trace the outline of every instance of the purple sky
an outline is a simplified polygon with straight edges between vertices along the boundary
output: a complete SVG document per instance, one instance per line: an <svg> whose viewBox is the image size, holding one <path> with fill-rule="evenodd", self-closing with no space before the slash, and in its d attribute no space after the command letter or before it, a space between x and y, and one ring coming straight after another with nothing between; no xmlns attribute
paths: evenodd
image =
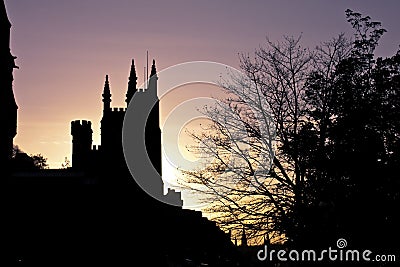
<svg viewBox="0 0 400 267"><path fill-rule="evenodd" d="M380 21L388 31L382 39L377 55L389 56L395 53L400 43L400 21L399 17L400 1L360 1L277 1L182 1L81 0L57 1L53 0L5 0L9 18L12 24L12 53L18 57L16 62L20 69L14 71L15 76L14 89L19 109L19 119L18 134L15 141L27 153L41 153L48 157L51 167L58 168L65 157L71 158L70 120L87 119L93 121L94 135L94 144L99 144L99 122L102 110L101 95L105 74L109 74L114 106L123 106L131 57L135 58L139 79L141 85L146 50L156 59L158 70L180 63L195 60L208 60L238 67L238 52L251 52L265 41L267 34L272 41L279 40L284 35L297 35L303 32L303 44L313 47L321 41L325 41L342 32L350 32L350 28L345 19L344 11L348 8L371 16L373 20Z"/></svg>

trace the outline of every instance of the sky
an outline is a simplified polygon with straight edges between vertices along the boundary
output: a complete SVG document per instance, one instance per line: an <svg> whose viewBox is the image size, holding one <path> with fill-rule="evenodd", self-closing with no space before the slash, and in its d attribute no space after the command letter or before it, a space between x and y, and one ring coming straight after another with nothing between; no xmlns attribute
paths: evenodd
<svg viewBox="0 0 400 267"><path fill-rule="evenodd" d="M251 53L265 42L266 35L273 41L280 41L284 35L302 35L302 43L306 46L313 47L322 41L326 41L342 32L351 34L351 29L345 18L345 10L349 8L381 22L388 31L382 39L376 54L383 57L393 55L397 50L400 43L400 19L398 15L400 4L398 0L377 1L373 0L342 1L307 0L299 1L277 0L242 1L208 0L199 1L189 0L148 1L116 0L71 0L67 1L45 0L5 0L8 15L12 24L11 35L11 50L20 69L14 71L14 90L18 107L18 133L13 142L29 154L41 154L47 157L51 168L60 168L66 156L71 161L72 138L70 134L70 121L78 119L92 120L94 145L100 144L100 121L102 113L101 95L103 88L105 74L109 75L112 94L112 107L124 107L131 59L135 59L139 85L143 82L143 69L146 64L146 50L151 58L155 58L158 70L189 61L210 61L222 63L235 68L239 67L238 53ZM162 121L179 101L196 97L199 87L189 87L177 91L178 97L171 97L161 100Z"/></svg>

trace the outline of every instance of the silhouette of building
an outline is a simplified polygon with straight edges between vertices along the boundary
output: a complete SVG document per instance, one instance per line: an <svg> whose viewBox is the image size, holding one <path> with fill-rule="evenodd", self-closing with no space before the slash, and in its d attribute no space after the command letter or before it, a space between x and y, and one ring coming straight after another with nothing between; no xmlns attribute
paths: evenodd
<svg viewBox="0 0 400 267"><path fill-rule="evenodd" d="M10 51L10 33L11 25L6 12L4 1L1 1L0 6L0 33L1 35L0 46L0 107L0 161L3 166L8 166L8 161L12 158L13 140L17 132L17 108L18 110L13 91L13 69L18 68L15 64L16 57L13 56Z"/></svg>
<svg viewBox="0 0 400 267"><path fill-rule="evenodd" d="M74 121L70 124L73 141L73 168L56 170L39 170L31 168L29 156L21 154L12 160L25 163L16 165L6 175L7 193L1 195L8 201L0 201L0 207L4 219L0 228L0 245L1 249L0 266L71 266L75 265L96 266L100 265L119 266L136 266L138 262L144 262L150 266L198 266L202 265L225 266L237 266L230 237L217 227L215 223L202 216L201 212L183 209L177 206L171 206L154 199L148 195L136 185L129 172L124 159L122 147L122 126L126 110L125 108L112 109L110 83L107 75L103 92L103 116L101 122L101 146L92 146L92 125L90 121ZM0 53L0 81L2 85L0 92L1 125L0 134L1 152L0 165L3 169L10 160L17 123L17 109L12 88L14 60L9 47L10 25L3 0L0 4L0 26L1 30ZM159 125L159 105L157 101L150 113L145 128L145 143L150 159L161 176L161 133ZM126 97L127 106L135 94L141 94L144 102L157 99L157 77L155 61L153 61L148 89L138 90L135 67L132 61ZM180 195L170 190L174 194L168 196L181 201ZM98 185L86 187L87 183Z"/></svg>
<svg viewBox="0 0 400 267"><path fill-rule="evenodd" d="M132 179L127 168L123 151L122 136L123 123L128 106L134 96L139 98L141 103L151 111L146 121L145 132L145 138L146 152L153 166L160 176L146 179L157 179L156 183L159 188L160 196L173 202L179 206L183 205L181 194L170 188L167 190L167 194L163 195L164 187L162 180L162 151L160 123L160 115L159 100L157 95L158 85L157 87L158 80L155 59L152 63L150 77L144 85L148 84L147 88L138 88L137 83L137 78L134 60L132 59L125 102L126 102L126 108L111 108L112 97L110 85L109 76L106 74L102 96L103 108L103 115L101 121L101 145L95 146L92 145L93 135L92 122L84 120L75 120L71 122L72 148L72 169L75 171L84 171L89 179L91 183L96 183L117 184L131 182ZM146 113L148 110L139 110L136 112Z"/></svg>
<svg viewBox="0 0 400 267"><path fill-rule="evenodd" d="M108 75L107 74L102 95L103 109L103 115L101 121L101 145L97 146L92 146L92 130L90 121L82 121L76 120L71 122L71 133L73 137L72 158L72 167L76 170L87 170L98 167L100 163L120 169L126 168L122 144L122 128L126 110L134 94L140 94L141 101L148 103L156 102L149 115L146 125L146 138L145 142L147 151L150 159L156 170L161 176L161 131L159 125L159 103L157 95L157 79L155 60L153 62L148 87L141 89L137 88L137 79L134 60L132 60L126 97L126 108L117 107L111 108L112 97Z"/></svg>

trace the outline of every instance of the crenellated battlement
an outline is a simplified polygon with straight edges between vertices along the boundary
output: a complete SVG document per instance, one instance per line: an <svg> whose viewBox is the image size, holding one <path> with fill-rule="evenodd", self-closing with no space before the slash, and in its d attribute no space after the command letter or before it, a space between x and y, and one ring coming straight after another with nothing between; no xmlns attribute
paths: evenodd
<svg viewBox="0 0 400 267"><path fill-rule="evenodd" d="M74 120L76 121L71 121L71 133L73 136L76 135L81 135L85 133L90 134L93 132L91 126L92 125L91 121L85 120Z"/></svg>
<svg viewBox="0 0 400 267"><path fill-rule="evenodd" d="M116 107L115 106L112 110L112 112L126 112L126 108Z"/></svg>
<svg viewBox="0 0 400 267"><path fill-rule="evenodd" d="M76 125L85 126L91 126L91 121L85 120L74 120L76 121L71 121L71 125L73 125L78 126Z"/></svg>

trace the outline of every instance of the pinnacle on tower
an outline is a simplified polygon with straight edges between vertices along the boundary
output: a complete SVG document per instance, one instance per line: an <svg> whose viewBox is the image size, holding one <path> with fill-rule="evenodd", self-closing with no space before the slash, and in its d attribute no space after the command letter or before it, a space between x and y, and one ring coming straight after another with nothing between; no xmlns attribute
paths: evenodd
<svg viewBox="0 0 400 267"><path fill-rule="evenodd" d="M106 75L106 79L104 87L104 90L102 96L103 96L104 110L102 111L106 112L111 110L111 105L110 107L111 99L111 95L110 88L109 84L108 75Z"/></svg>
<svg viewBox="0 0 400 267"><path fill-rule="evenodd" d="M247 239L245 231L245 229L243 226L242 233L241 242L241 246L247 246Z"/></svg>
<svg viewBox="0 0 400 267"><path fill-rule="evenodd" d="M129 79L128 84L128 88L125 101L127 104L128 107L129 105L129 103L135 93L137 89L137 77L135 68L134 59L132 59L132 63L131 66Z"/></svg>
<svg viewBox="0 0 400 267"><path fill-rule="evenodd" d="M155 60L153 59L151 70L150 78L151 77L154 75L156 75L157 71L156 70Z"/></svg>
<svg viewBox="0 0 400 267"><path fill-rule="evenodd" d="M154 58L152 64L151 68L151 72L148 84L148 86L147 90L149 91L152 98L157 98L157 102L158 101L157 92L157 80L158 80L156 67Z"/></svg>

